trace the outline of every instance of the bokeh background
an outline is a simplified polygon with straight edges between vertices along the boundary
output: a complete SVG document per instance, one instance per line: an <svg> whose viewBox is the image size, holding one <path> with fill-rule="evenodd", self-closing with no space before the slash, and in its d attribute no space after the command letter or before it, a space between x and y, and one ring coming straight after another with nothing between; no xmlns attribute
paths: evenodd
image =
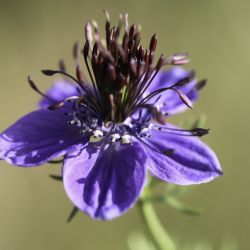
<svg viewBox="0 0 250 250"><path fill-rule="evenodd" d="M235 1L231 0L171 0L137 1L65 0L14 0L8 1L0 0L0 127L1 131L20 117L36 107L39 96L30 89L25 78L30 74L42 90L46 90L51 83L51 78L45 77L40 73L40 69L57 67L58 60L62 58L66 60L69 71L73 72L73 64L71 56L72 45L76 40L83 41L85 22L90 19L96 19L102 29L104 22L103 8L108 9L112 17L112 21L116 22L119 13L129 12L130 21L142 24L143 41L145 46L152 34L157 33L159 40L158 53L169 55L175 52L185 51L190 52L192 61L187 67L195 69L199 78L208 78L208 85L202 92L200 100L193 111L189 111L184 115L180 115L173 121L177 122L187 119L195 119L203 112L209 117L205 126L211 128L211 133L204 139L217 153L225 172L224 176L208 184L199 186L184 199L187 203L204 208L205 213L198 217L187 217L164 205L156 205L162 221L174 238L183 245L202 241L210 243L217 250L225 240L238 245L238 249L249 249L250 216L249 185L250 168L249 161L249 134L250 120L249 116L250 68L250 32L249 28L250 18L250 2L246 0ZM71 224L65 222L72 205L66 196L62 184L47 178L50 173L60 173L60 165L48 165L31 169L17 168L0 161L0 249L22 250L83 249L91 250L98 249L128 249L126 243L129 232L143 228L138 212L135 208L121 217L111 222L97 222L82 214L78 214Z"/></svg>

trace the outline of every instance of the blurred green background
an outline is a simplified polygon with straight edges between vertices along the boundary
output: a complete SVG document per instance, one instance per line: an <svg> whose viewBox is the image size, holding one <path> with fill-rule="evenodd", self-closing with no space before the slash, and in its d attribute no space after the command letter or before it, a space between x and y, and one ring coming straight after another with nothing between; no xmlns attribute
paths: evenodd
<svg viewBox="0 0 250 250"><path fill-rule="evenodd" d="M104 21L103 8L108 9L112 17L112 21L116 22L119 13L129 12L130 21L142 24L143 43L146 47L150 36L156 32L159 39L158 53L170 54L185 51L190 52L192 61L187 67L196 69L199 78L208 78L208 85L202 92L200 100L194 110L174 118L176 122L186 119L195 119L203 112L209 117L205 126L211 128L211 132L205 139L217 153L225 172L224 176L208 184L202 185L184 199L189 203L204 208L205 212L201 217L187 217L164 205L157 206L162 222L177 241L184 245L193 242L205 241L211 243L214 249L219 249L222 241L229 240L237 243L240 250L249 249L250 216L249 183L250 170L249 161L249 134L250 120L249 116L250 66L250 32L249 28L250 18L250 2L246 0L235 1L231 0L193 0L115 1L45 0L41 1L27 0L14 0L8 1L0 0L0 127L1 131L20 117L35 108L39 98L28 86L26 78L29 73L43 91L50 86L52 79L42 76L40 69L57 67L58 60L62 58L67 62L69 71L73 72L73 64L71 56L72 45L76 40L83 41L85 22L90 19L96 19L102 28ZM138 212L135 208L121 217L111 222L94 222L84 214L80 214L69 225L65 222L72 205L64 192L63 185L48 178L49 173L60 173L60 165L49 165L31 169L17 168L0 162L0 250L19 250L85 249L89 250L98 249L128 249L126 245L127 237L131 231L143 229Z"/></svg>

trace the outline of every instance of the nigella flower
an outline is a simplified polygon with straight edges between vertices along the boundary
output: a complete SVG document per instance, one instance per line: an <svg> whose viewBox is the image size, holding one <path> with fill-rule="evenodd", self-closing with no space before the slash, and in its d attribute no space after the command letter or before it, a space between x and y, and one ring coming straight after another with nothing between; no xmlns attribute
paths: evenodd
<svg viewBox="0 0 250 250"><path fill-rule="evenodd" d="M121 215L134 205L141 193L146 182L147 172L163 181L181 185L198 184L210 181L223 173L214 152L197 137L207 134L208 130L200 128L185 130L176 127L166 122L166 117L192 107L192 103L197 99L199 89L204 85L205 81L196 82L194 72L185 70L179 67L174 67L166 71L161 71L163 66L184 64L188 61L186 54L176 54L167 58L162 55L154 64L154 56L157 43L156 35L152 36L148 50L140 45L140 33L135 25L128 26L127 15L121 16L117 27L111 27L108 14L106 12L106 41L102 42L96 22L88 23L85 28L86 41L82 53L90 79L87 81L80 67L78 47L74 48L74 57L76 65L76 76L69 75L62 66L60 70L42 70L44 74L49 76L60 74L64 76L64 80L58 80L46 94L42 93L31 79L28 79L31 87L37 92L43 96L39 109L24 116L0 135L0 157L10 163L18 166L29 167L41 165L58 157L63 157L63 166L62 173L64 186L67 194L75 206L95 219L109 220ZM124 28L124 34L120 41L120 33Z"/></svg>

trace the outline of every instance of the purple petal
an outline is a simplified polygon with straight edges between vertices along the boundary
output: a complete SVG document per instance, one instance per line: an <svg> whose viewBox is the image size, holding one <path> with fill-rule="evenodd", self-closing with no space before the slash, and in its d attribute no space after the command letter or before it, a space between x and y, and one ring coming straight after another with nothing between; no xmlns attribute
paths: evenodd
<svg viewBox="0 0 250 250"><path fill-rule="evenodd" d="M52 86L47 92L47 93L45 94L55 101L52 101L45 98L43 98L39 103L39 107L44 108L48 107L57 102L59 102L63 100L68 97L73 96L78 96L79 94L78 90L77 92L77 86L72 83L63 79L61 80L55 81L55 82Z"/></svg>
<svg viewBox="0 0 250 250"><path fill-rule="evenodd" d="M153 175L167 182L183 185L196 184L208 182L222 174L221 168L215 153L205 144L200 140L192 136L187 136L183 135L183 132L178 132L174 134L174 132L169 130L163 131L151 131L151 137L147 141L152 148L146 147L147 153L150 159L149 169ZM164 128L175 128L169 125Z"/></svg>
<svg viewBox="0 0 250 250"><path fill-rule="evenodd" d="M78 155L73 155L65 160L63 168L63 179L66 192L74 205L95 219L110 220L120 215L126 211L135 203L139 196L146 180L146 157L144 148L136 141L132 145L116 143L108 146L100 150L95 144L90 144Z"/></svg>
<svg viewBox="0 0 250 250"><path fill-rule="evenodd" d="M189 72L180 67L173 67L173 68L167 71L163 71L158 73L158 74L148 89L149 92L152 92L160 88L162 88L169 87L183 78L187 77ZM175 92L171 90L164 91L161 95L160 99L157 100L157 106L161 111L165 113L165 112L171 115L181 112L187 109L187 107L182 101L176 92ZM196 81L194 80L182 87L177 88L182 91L190 100L192 102L196 101L198 97L198 92L196 89Z"/></svg>
<svg viewBox="0 0 250 250"><path fill-rule="evenodd" d="M78 129L68 124L67 120L68 119L62 112L58 111L39 110L28 114L19 120L0 135L0 157L12 164L22 166L33 166L40 165L53 158L60 156L74 149L78 143L85 143L87 139L80 136Z"/></svg>

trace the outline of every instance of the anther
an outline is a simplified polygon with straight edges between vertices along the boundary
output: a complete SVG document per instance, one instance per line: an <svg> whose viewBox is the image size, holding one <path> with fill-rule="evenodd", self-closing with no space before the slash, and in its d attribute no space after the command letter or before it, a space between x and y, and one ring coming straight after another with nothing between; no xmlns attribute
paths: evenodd
<svg viewBox="0 0 250 250"><path fill-rule="evenodd" d="M109 64L108 67L108 75L111 82L115 81L116 80L116 76L115 67L113 65Z"/></svg>
<svg viewBox="0 0 250 250"><path fill-rule="evenodd" d="M205 135L209 133L209 129L197 128L194 129L190 131L194 132L193 133L193 135L200 137Z"/></svg>
<svg viewBox="0 0 250 250"><path fill-rule="evenodd" d="M161 55L157 63L156 68L155 66L156 71L159 71L164 64L164 61L165 59L163 55Z"/></svg>
<svg viewBox="0 0 250 250"><path fill-rule="evenodd" d="M107 10L105 8L103 11L105 15L106 19L107 22L110 23L110 16Z"/></svg>
<svg viewBox="0 0 250 250"><path fill-rule="evenodd" d="M204 79L200 81L195 85L197 86L195 86L197 90L200 90L206 85L207 81L208 80Z"/></svg>
<svg viewBox="0 0 250 250"><path fill-rule="evenodd" d="M132 58L130 61L130 70L133 76L136 76L137 70L137 61L136 60Z"/></svg>
<svg viewBox="0 0 250 250"><path fill-rule="evenodd" d="M86 26L85 24L85 34L86 40L90 43L92 43L93 39L92 32L92 28L90 22L87 22Z"/></svg>
<svg viewBox="0 0 250 250"><path fill-rule="evenodd" d="M112 143L113 143L120 139L122 137L118 134L117 133L113 134L110 136Z"/></svg>
<svg viewBox="0 0 250 250"><path fill-rule="evenodd" d="M77 79L81 82L85 82L84 81L83 71L81 69L79 63L76 67L76 75Z"/></svg>
<svg viewBox="0 0 250 250"><path fill-rule="evenodd" d="M174 54L171 59L171 64L174 65L181 65L189 63L190 60L186 57L188 57L188 53L176 53L178 54Z"/></svg>
<svg viewBox="0 0 250 250"><path fill-rule="evenodd" d="M93 135L95 138L99 138L97 137L102 138L103 136L103 132L100 130L95 130L93 131Z"/></svg>
<svg viewBox="0 0 250 250"><path fill-rule="evenodd" d="M128 18L128 13L125 13L124 17L125 29L126 33L130 32L129 31L129 27Z"/></svg>
<svg viewBox="0 0 250 250"><path fill-rule="evenodd" d="M58 64L59 66L59 70L63 72L66 72L66 66L63 60L60 60Z"/></svg>
<svg viewBox="0 0 250 250"><path fill-rule="evenodd" d="M135 34L136 28L135 24L134 26L133 24L130 28L129 33L129 40L133 40Z"/></svg>
<svg viewBox="0 0 250 250"><path fill-rule="evenodd" d="M57 73L57 71L51 70L42 70L42 72L44 75L51 76Z"/></svg>
<svg viewBox="0 0 250 250"><path fill-rule="evenodd" d="M193 106L191 101L184 93L177 89L173 88L173 90L175 90L178 94L180 98L185 105L191 109L193 109Z"/></svg>
<svg viewBox="0 0 250 250"><path fill-rule="evenodd" d="M146 127L144 128L140 131L140 137L150 137L149 129Z"/></svg>
<svg viewBox="0 0 250 250"><path fill-rule="evenodd" d="M48 110L55 110L60 108L64 106L64 102L60 102L56 103L47 107Z"/></svg>
<svg viewBox="0 0 250 250"><path fill-rule="evenodd" d="M76 41L73 47L72 54L73 54L73 58L75 61L76 66L79 62L79 57L80 53L79 48L79 43L77 42Z"/></svg>
<svg viewBox="0 0 250 250"><path fill-rule="evenodd" d="M151 52L154 52L156 50L157 44L157 39L156 34L154 34L151 39L149 48Z"/></svg>
<svg viewBox="0 0 250 250"><path fill-rule="evenodd" d="M130 144L131 142L131 136L127 134L125 136L124 134L121 138L121 143L124 144Z"/></svg>
<svg viewBox="0 0 250 250"><path fill-rule="evenodd" d="M98 24L95 20L92 20L92 24L94 28L94 39L97 41L101 40L100 39L99 29Z"/></svg>

